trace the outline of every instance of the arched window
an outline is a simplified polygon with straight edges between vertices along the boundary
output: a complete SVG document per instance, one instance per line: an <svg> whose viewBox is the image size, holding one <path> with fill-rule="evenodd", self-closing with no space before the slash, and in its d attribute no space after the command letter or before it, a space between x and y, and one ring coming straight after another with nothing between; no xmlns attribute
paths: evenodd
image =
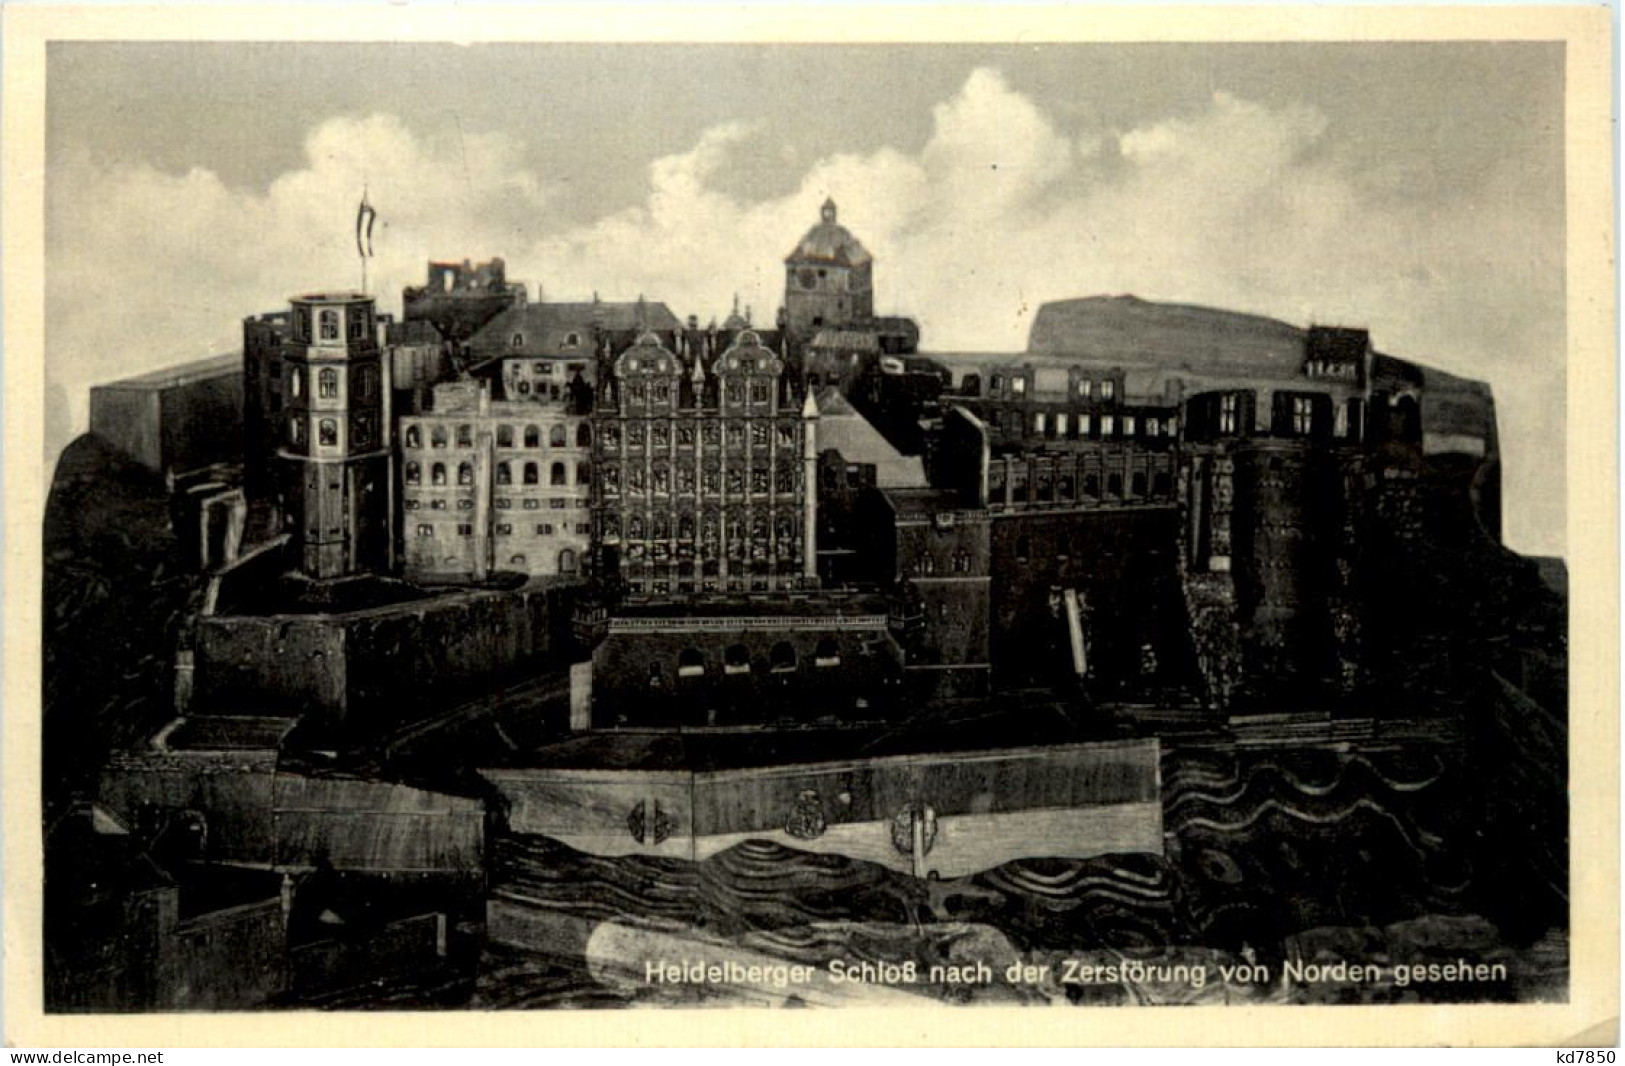
<svg viewBox="0 0 1625 1066"><path fill-rule="evenodd" d="M840 656L838 644L832 637L823 637L818 643L815 650L815 665L819 667L831 667L840 665Z"/></svg>
<svg viewBox="0 0 1625 1066"><path fill-rule="evenodd" d="M590 485L591 464L585 461L577 463L576 472L576 484L580 486Z"/></svg>
<svg viewBox="0 0 1625 1066"><path fill-rule="evenodd" d="M549 444L553 447L563 447L567 445L567 435L565 426L562 423L551 426L549 434Z"/></svg>
<svg viewBox="0 0 1625 1066"><path fill-rule="evenodd" d="M529 425L524 429L523 444L525 448L536 448L540 447L540 431L538 426L534 425Z"/></svg>
<svg viewBox="0 0 1625 1066"><path fill-rule="evenodd" d="M503 462L497 465L496 476L496 483L499 485L509 485L512 483L511 470L511 465L507 462Z"/></svg>
<svg viewBox="0 0 1625 1066"><path fill-rule="evenodd" d="M1100 494L1100 482L1098 474L1086 474L1084 481L1084 493L1086 497L1098 498Z"/></svg>
<svg viewBox="0 0 1625 1066"><path fill-rule="evenodd" d="M769 658L771 671L777 673L794 672L797 666L797 660L794 648L787 642L779 642L772 647Z"/></svg>
<svg viewBox="0 0 1625 1066"><path fill-rule="evenodd" d="M458 484L466 486L474 483L474 472L472 463L466 461L459 464L458 469Z"/></svg>
<svg viewBox="0 0 1625 1066"><path fill-rule="evenodd" d="M417 485L421 484L421 468L419 462L408 462L405 467L405 482L409 485Z"/></svg>
<svg viewBox="0 0 1625 1066"><path fill-rule="evenodd" d="M338 398L338 373L336 369L330 368L324 368L319 371L318 379L319 383L319 397L326 399Z"/></svg>
<svg viewBox="0 0 1625 1066"><path fill-rule="evenodd" d="M322 419L319 424L319 443L324 446L336 446L338 442L338 432L336 419Z"/></svg>
<svg viewBox="0 0 1625 1066"><path fill-rule="evenodd" d="M724 674L748 674L750 670L750 658L748 649L743 644L735 644L729 646L724 653Z"/></svg>
<svg viewBox="0 0 1625 1066"><path fill-rule="evenodd" d="M965 375L962 381L961 394L968 396L979 396L981 391L981 384L980 375L973 373Z"/></svg>
<svg viewBox="0 0 1625 1066"><path fill-rule="evenodd" d="M497 435L497 443L499 447L510 448L513 446L515 437L513 426L506 424L498 426Z"/></svg>
<svg viewBox="0 0 1625 1066"><path fill-rule="evenodd" d="M431 473L431 483L436 486L442 486L446 485L447 479L446 466L442 463L435 463L432 468Z"/></svg>
<svg viewBox="0 0 1625 1066"><path fill-rule="evenodd" d="M1123 476L1119 473L1110 473L1107 478L1107 494L1112 497L1121 498L1123 491Z"/></svg>
<svg viewBox="0 0 1625 1066"><path fill-rule="evenodd" d="M590 423L583 422L578 425L576 435L576 443L578 447L590 447L592 439L592 433Z"/></svg>
<svg viewBox="0 0 1625 1066"><path fill-rule="evenodd" d="M473 445L473 433L472 426L468 424L461 424L457 426L456 436L457 446L460 448L471 448Z"/></svg>
<svg viewBox="0 0 1625 1066"><path fill-rule="evenodd" d="M523 479L524 485L537 485L540 483L539 476L539 465L534 462L528 462L524 464Z"/></svg>
<svg viewBox="0 0 1625 1066"><path fill-rule="evenodd" d="M696 648L686 648L679 654L677 672L678 678L701 677L705 671L703 654Z"/></svg>
<svg viewBox="0 0 1625 1066"><path fill-rule="evenodd" d="M1145 472L1137 472L1132 475L1131 484L1132 495L1136 497L1145 497L1147 488L1147 476Z"/></svg>
<svg viewBox="0 0 1625 1066"><path fill-rule="evenodd" d="M565 346L572 347L579 346L581 339L579 332L571 332L566 335L564 342Z"/></svg>
<svg viewBox="0 0 1625 1066"><path fill-rule="evenodd" d="M422 444L421 432L418 426L414 424L407 428L405 438L405 443L408 448L421 448Z"/></svg>
<svg viewBox="0 0 1625 1066"><path fill-rule="evenodd" d="M511 347L515 349L521 349L524 345L524 337L522 333L513 333L511 340Z"/></svg>
<svg viewBox="0 0 1625 1066"><path fill-rule="evenodd" d="M567 469L563 462L555 462L551 464L550 475L550 485L555 487L568 485Z"/></svg>
<svg viewBox="0 0 1625 1066"><path fill-rule="evenodd" d="M569 548L565 548L560 551L558 559L558 569L561 574L574 574L577 569L577 559L576 552Z"/></svg>

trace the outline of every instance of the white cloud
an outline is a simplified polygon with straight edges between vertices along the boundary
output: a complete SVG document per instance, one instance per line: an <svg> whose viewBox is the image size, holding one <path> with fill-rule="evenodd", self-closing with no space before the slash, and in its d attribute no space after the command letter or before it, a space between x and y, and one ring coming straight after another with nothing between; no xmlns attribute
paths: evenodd
<svg viewBox="0 0 1625 1066"><path fill-rule="evenodd" d="M1508 538L1529 550L1562 550L1563 481L1535 464L1562 432L1562 231L1517 192L1517 175L1488 175L1481 195L1450 202L1388 196L1361 172L1404 160L1350 161L1327 148L1337 131L1311 106L1269 107L1219 91L1202 109L1123 130L1065 128L992 70L979 70L933 112L933 131L921 151L831 155L810 165L793 194L751 202L719 190L718 174L777 151L761 130L734 123L713 127L690 150L652 161L644 202L571 229L550 226L548 176L525 169L519 143L500 133L426 139L392 116L329 118L310 133L304 164L259 192L230 188L205 170L177 177L137 168L98 173L70 161L58 189L48 273L50 376L66 385L82 426L87 384L236 345L241 315L277 307L291 291L358 280L350 226L363 180L380 215L373 287L395 306L401 285L420 281L427 258L505 256L512 276L543 285L551 296L658 297L680 314L724 314L734 292L770 322L782 291L782 259L832 194L846 223L877 256L878 307L919 317L927 348L1021 348L1035 307L1044 300L1110 291L1229 307L1288 319L1368 325L1381 349L1491 381L1497 388L1507 460Z"/></svg>

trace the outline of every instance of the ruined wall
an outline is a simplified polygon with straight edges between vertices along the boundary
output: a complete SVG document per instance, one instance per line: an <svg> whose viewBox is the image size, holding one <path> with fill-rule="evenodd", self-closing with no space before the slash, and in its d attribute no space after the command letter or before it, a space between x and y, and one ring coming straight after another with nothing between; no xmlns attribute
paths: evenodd
<svg viewBox="0 0 1625 1066"><path fill-rule="evenodd" d="M1104 690L1122 684L1180 684L1191 675L1192 662L1178 572L1179 522L1173 508L1146 508L1116 511L1036 512L995 516L992 525L992 653L995 683L1002 687L1054 681L1072 670L1066 623L1059 598L1060 589L1077 589L1085 609L1090 681Z"/></svg>
<svg viewBox="0 0 1625 1066"><path fill-rule="evenodd" d="M484 811L481 801L389 783L354 779L325 779L274 770L274 755L184 756L152 753L120 757L102 775L97 799L131 824L142 825L190 811L202 816L205 828L200 858L209 862L233 862L296 871L327 864L336 870L399 873L477 874L483 867Z"/></svg>
<svg viewBox="0 0 1625 1066"><path fill-rule="evenodd" d="M194 689L195 706L223 713L279 711L316 715L360 737L387 730L495 688L551 662L561 666L572 653L565 650L574 586L506 591L463 591L446 596L338 615L215 615L198 621Z"/></svg>
<svg viewBox="0 0 1625 1066"><path fill-rule="evenodd" d="M249 713L286 712L333 720L343 719L347 700L344 628L336 619L318 615L292 616L217 615L198 619L196 635L193 706L219 713Z"/></svg>
<svg viewBox="0 0 1625 1066"><path fill-rule="evenodd" d="M446 707L448 703L476 697L547 665L563 666L570 660L568 626L575 593L573 586L532 587L510 592L467 592L385 610L358 613L344 620L346 672L346 726L352 732L364 734L397 726Z"/></svg>
<svg viewBox="0 0 1625 1066"><path fill-rule="evenodd" d="M1324 449L1285 442L1255 441L1232 452L1235 465L1232 569L1243 644L1242 694L1262 700L1325 695L1337 675L1328 602L1335 578L1335 554L1343 528L1342 482L1335 454Z"/></svg>
<svg viewBox="0 0 1625 1066"><path fill-rule="evenodd" d="M162 460L164 464L182 470L196 469L214 463L241 463L244 455L243 415L244 381L240 368L235 367L230 371L162 390L160 412Z"/></svg>
<svg viewBox="0 0 1625 1066"><path fill-rule="evenodd" d="M92 387L91 392L90 433L117 448L126 456L154 473L162 473L164 466L160 397L156 392L108 387Z"/></svg>
<svg viewBox="0 0 1625 1066"><path fill-rule="evenodd" d="M878 704L897 675L899 655L882 622L871 628L717 628L698 630L681 628L677 626L610 633L594 652L594 725L601 728L619 725L643 725L664 727L754 723L787 718L810 721L827 715L846 719L875 717L884 711ZM860 697L870 706L856 707Z"/></svg>
<svg viewBox="0 0 1625 1066"><path fill-rule="evenodd" d="M160 932L157 943L157 1008L169 1010L222 1010L261 1006L286 988L286 924L280 896L183 920Z"/></svg>

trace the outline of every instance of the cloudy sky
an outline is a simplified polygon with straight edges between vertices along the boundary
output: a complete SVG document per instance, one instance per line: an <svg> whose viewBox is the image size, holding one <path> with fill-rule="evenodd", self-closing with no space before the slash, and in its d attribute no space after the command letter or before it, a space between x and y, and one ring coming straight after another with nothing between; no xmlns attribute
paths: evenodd
<svg viewBox="0 0 1625 1066"><path fill-rule="evenodd" d="M520 46L56 43L50 47L47 88L47 448L58 448L85 425L90 384L239 346L241 316L278 307L295 290L359 282L351 229L363 184L380 215L371 287L396 311L402 285L421 282L428 258L506 258L510 274L558 298L661 298L680 314L725 315L734 294L770 322L782 287L782 259L832 194L846 222L877 256L877 308L918 317L926 349L1020 350L1039 302L1101 292L1200 303L1308 322L1366 325L1380 349L1493 383L1506 456L1507 542L1525 552L1564 550L1563 426L1563 50L1551 44L1062 45L1056 46Z"/></svg>

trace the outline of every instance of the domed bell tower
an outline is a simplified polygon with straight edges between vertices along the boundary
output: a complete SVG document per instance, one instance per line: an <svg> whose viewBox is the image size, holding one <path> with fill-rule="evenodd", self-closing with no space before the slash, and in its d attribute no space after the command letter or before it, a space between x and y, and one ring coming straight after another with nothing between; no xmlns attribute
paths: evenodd
<svg viewBox="0 0 1625 1066"><path fill-rule="evenodd" d="M297 545L302 572L313 579L330 579L390 568L390 504L387 370L378 343L374 299L362 293L321 293L292 299L292 332L282 358L284 413L279 452L284 468L287 523Z"/></svg>
<svg viewBox="0 0 1625 1066"><path fill-rule="evenodd" d="M873 260L867 249L839 221L834 199L827 199L820 210L820 222L807 232L794 251L785 260L787 273L784 304L787 330L799 341L807 341L822 328L856 325L868 322L873 316Z"/></svg>

